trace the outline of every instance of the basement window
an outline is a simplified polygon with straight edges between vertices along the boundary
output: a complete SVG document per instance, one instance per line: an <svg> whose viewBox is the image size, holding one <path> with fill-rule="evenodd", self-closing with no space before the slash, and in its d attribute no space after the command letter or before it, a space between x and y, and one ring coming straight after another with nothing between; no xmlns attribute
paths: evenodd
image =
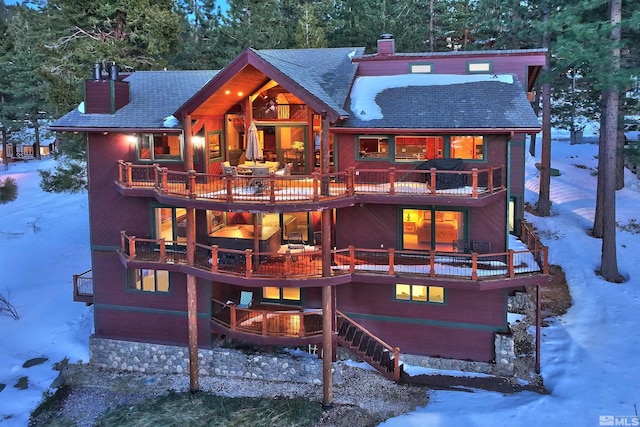
<svg viewBox="0 0 640 427"><path fill-rule="evenodd" d="M444 288L439 286L410 285L406 284L396 284L395 293L395 299L402 301L410 301L436 303L444 303Z"/></svg>
<svg viewBox="0 0 640 427"><path fill-rule="evenodd" d="M145 292L169 292L169 272L164 270L136 269L132 270L131 285L133 289Z"/></svg>

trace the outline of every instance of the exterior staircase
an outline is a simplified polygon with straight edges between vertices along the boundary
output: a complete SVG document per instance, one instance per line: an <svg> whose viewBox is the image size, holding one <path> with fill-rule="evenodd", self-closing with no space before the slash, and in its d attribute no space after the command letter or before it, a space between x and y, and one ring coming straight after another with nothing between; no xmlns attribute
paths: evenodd
<svg viewBox="0 0 640 427"><path fill-rule="evenodd" d="M404 377L402 365L400 364L399 357L400 348L396 347L394 348L381 340L356 322L337 310L337 341L341 346L350 351L353 355L366 362L388 379L398 382Z"/></svg>

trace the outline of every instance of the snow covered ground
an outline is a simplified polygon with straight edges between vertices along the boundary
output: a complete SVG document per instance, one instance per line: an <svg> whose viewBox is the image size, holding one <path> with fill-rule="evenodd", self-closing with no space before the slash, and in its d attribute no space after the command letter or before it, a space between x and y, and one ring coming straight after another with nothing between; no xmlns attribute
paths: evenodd
<svg viewBox="0 0 640 427"><path fill-rule="evenodd" d="M629 173L626 177L626 187L617 193L617 219L620 225L617 236L619 270L630 279L624 284L607 283L594 274L600 262L601 241L588 237L586 232L592 225L595 202L597 146L592 144L572 145L565 141L554 141L552 149L552 167L560 169L561 175L552 179L551 193L553 216L546 218L526 217L537 226L543 240L550 248L550 261L565 270L574 304L567 314L542 329L542 373L549 396L526 392L510 395L479 390L474 393L431 391L429 406L382 423L384 427L439 426L564 426L637 425L637 405L640 401L640 337L637 332L640 309L640 280L636 267L639 263L640 201L640 182ZM52 159L12 165L9 171L0 171L0 179L10 175L19 182L18 200L0 207L0 293L8 297L20 314L19 321L0 315L0 384L7 384L0 394L0 427L27 426L29 415L57 375L52 365L66 357L72 362L88 361L88 337L92 330L91 309L72 301L71 277L90 268L86 195L53 195L40 191L37 169L54 167ZM539 178L534 163L540 159L538 155L527 159L526 200L533 204L537 201ZM22 367L25 361L38 357L48 358L46 363L28 368ZM21 377L28 377L29 388L24 390L13 387ZM411 374L427 373L417 368L408 367Z"/></svg>

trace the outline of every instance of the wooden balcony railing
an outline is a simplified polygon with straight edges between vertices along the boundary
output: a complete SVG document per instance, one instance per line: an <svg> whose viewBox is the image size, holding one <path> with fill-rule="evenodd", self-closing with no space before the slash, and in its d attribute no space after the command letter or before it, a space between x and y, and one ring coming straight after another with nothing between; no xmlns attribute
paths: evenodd
<svg viewBox="0 0 640 427"><path fill-rule="evenodd" d="M503 278L512 278L524 274L549 274L548 248L542 245L529 225L525 223L522 230L523 241L528 249L489 253L484 254L438 251L416 251L408 250L356 248L352 246L331 250L332 265L330 270L332 277L359 273L383 275L412 274L435 278L453 278L474 281ZM290 252L256 252L252 250L235 250L196 243L194 263L190 267L200 271L249 278L298 279L323 277L321 251ZM121 254L129 261L141 261L187 265L186 244L162 239L137 238L121 231Z"/></svg>
<svg viewBox="0 0 640 427"><path fill-rule="evenodd" d="M212 321L230 330L253 335L276 337L307 338L322 335L322 310L303 311L299 310L270 310L266 309L242 308L230 303L226 303L212 299L211 304Z"/></svg>
<svg viewBox="0 0 640 427"><path fill-rule="evenodd" d="M88 305L93 304L93 281L91 275L92 270L88 270L80 274L73 275L73 289L74 301L79 302L83 302Z"/></svg>
<svg viewBox="0 0 640 427"><path fill-rule="evenodd" d="M477 198L505 189L505 167L491 167L484 169L474 169L467 171L430 170L378 169L353 169L324 175L316 172L310 175L290 175L284 176L273 174L267 177L255 178L249 175L221 175L179 171L175 171L156 165L135 165L129 162L119 161L118 184L125 188L152 188L160 194L191 199L202 199L223 202L253 202L274 204L278 202L317 202L323 200L337 199L362 195L443 196Z"/></svg>

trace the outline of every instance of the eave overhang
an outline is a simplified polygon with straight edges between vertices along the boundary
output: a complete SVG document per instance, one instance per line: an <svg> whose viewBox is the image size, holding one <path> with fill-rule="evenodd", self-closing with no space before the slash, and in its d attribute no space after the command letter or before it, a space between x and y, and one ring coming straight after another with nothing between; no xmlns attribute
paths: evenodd
<svg viewBox="0 0 640 427"><path fill-rule="evenodd" d="M202 115L222 115L239 101L238 93L242 92L244 97L256 91L269 80L273 80L300 99L316 112L326 111L331 122L337 121L341 114L319 99L288 76L262 58L253 49L246 49L197 93L174 113L176 117L181 118L187 115L197 116ZM229 90L229 95L225 94Z"/></svg>
<svg viewBox="0 0 640 427"><path fill-rule="evenodd" d="M183 132L183 128L124 128L102 127L80 127L58 126L49 126L49 129L56 132L72 132L76 133L80 132L93 133L102 133L106 132L115 133L156 133L179 134Z"/></svg>
<svg viewBox="0 0 640 427"><path fill-rule="evenodd" d="M349 134L375 134L379 133L386 134L441 134L445 135L460 134L468 135L471 134L475 135L482 134L535 134L540 132L542 128L451 128L383 128L351 127L347 128L345 127L333 126L329 130L334 133Z"/></svg>

